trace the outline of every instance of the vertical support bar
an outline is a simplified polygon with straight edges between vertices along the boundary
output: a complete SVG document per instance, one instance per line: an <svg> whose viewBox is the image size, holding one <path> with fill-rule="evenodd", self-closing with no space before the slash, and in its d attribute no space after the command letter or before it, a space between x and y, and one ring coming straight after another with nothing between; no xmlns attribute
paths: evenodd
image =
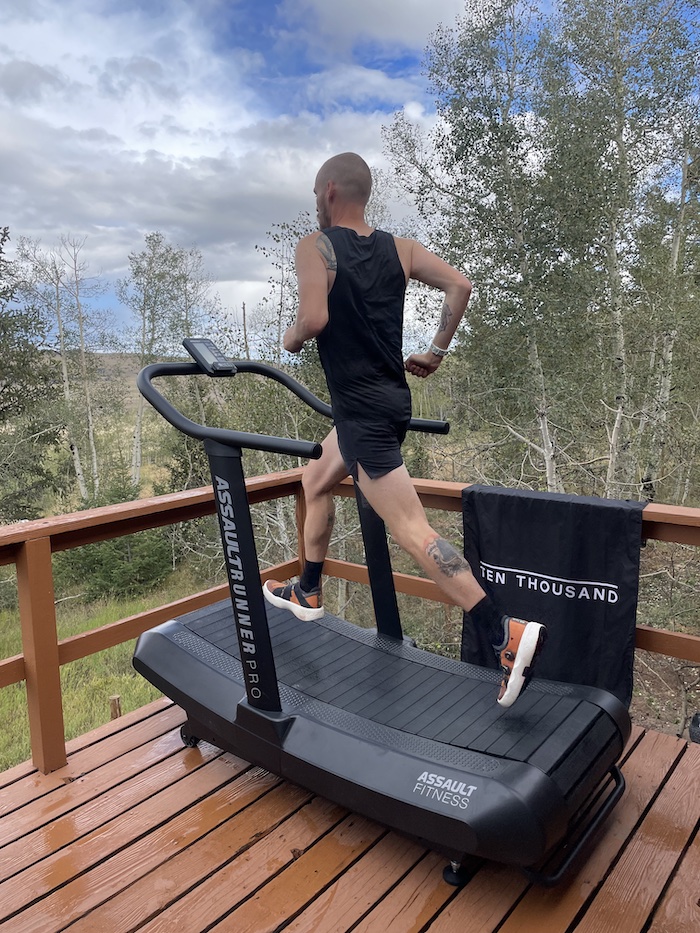
<svg viewBox="0 0 700 933"><path fill-rule="evenodd" d="M299 574L301 574L304 568L306 560L306 556L304 536L304 528L307 514L305 497L303 489L301 486L295 495L295 509L297 536L297 554L299 566Z"/></svg>
<svg viewBox="0 0 700 933"><path fill-rule="evenodd" d="M241 458L241 450L207 439L204 444L210 465L225 562L230 589L234 620L239 645L248 702L253 707L264 711L281 712L281 706L275 666L260 576L260 571Z"/></svg>
<svg viewBox="0 0 700 933"><path fill-rule="evenodd" d="M372 508L355 482L355 491L368 571L377 628L380 634L399 639L403 637L384 522Z"/></svg>
<svg viewBox="0 0 700 933"><path fill-rule="evenodd" d="M35 766L44 774L64 766L67 762L65 740L51 554L50 537L25 541L20 550L16 564L17 571L19 606L26 677L26 685L32 757Z"/></svg>

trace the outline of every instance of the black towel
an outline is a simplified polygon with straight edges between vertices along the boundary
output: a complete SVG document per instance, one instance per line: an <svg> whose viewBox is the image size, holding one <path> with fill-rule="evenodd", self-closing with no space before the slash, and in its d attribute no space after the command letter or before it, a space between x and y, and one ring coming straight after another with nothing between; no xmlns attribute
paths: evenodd
<svg viewBox="0 0 700 933"><path fill-rule="evenodd" d="M463 490L465 557L496 605L505 613L518 618L545 623L549 635L535 670L536 677L604 688L629 706L632 695L635 631L642 532L642 502L525 491L475 485ZM494 668L498 662L486 632L478 631L465 613L462 637L462 661Z"/></svg>

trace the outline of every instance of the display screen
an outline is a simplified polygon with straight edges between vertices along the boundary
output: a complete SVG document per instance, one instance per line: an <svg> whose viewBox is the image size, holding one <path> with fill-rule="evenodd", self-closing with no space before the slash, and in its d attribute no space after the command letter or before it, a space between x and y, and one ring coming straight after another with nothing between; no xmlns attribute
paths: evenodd
<svg viewBox="0 0 700 933"><path fill-rule="evenodd" d="M212 363L212 364L220 362L220 357L214 353L210 345L203 341L193 341L193 346L205 362Z"/></svg>

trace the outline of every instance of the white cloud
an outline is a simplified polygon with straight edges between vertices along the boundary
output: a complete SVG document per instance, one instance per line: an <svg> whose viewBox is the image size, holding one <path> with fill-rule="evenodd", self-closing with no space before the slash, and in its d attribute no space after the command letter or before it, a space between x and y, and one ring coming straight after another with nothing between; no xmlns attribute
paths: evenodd
<svg viewBox="0 0 700 933"><path fill-rule="evenodd" d="M439 24L452 24L465 7L464 0L383 0L354 0L344 3L330 3L326 0L284 0L282 8L289 23L304 32L309 42L321 57L331 57L359 42L372 42L384 47L408 47L420 52L425 46L429 37Z"/></svg>
<svg viewBox="0 0 700 933"><path fill-rule="evenodd" d="M383 165L381 130L395 107L425 117L424 80L418 72L391 66L389 52L369 62L353 58L353 43L370 42L386 50L408 48L418 56L439 19L453 20L462 0L382 0L339 5L303 0L276 5L248 0L178 0L151 6L113 0L24 0L0 8L0 177L4 180L1 225L9 224L13 239L26 234L52 246L62 233L87 238L83 254L94 273L125 274L128 252L142 248L144 234L158 229L179 246L197 245L230 303L250 302L264 286L271 269L255 249L275 223L292 220L303 210L314 211L313 182L318 165L333 153L353 148L378 167ZM281 41L316 63L287 75L275 72L275 55ZM236 282L240 283L241 301L235 302ZM320 66L320 51L325 49L327 64Z"/></svg>
<svg viewBox="0 0 700 933"><path fill-rule="evenodd" d="M6 97L9 102L15 104L23 104L40 101L46 94L56 90L62 90L65 86L65 78L53 67L46 68L31 62L16 60L12 60L0 66L0 95Z"/></svg>
<svg viewBox="0 0 700 933"><path fill-rule="evenodd" d="M387 103L393 107L400 107L406 99L417 93L417 81L399 77L393 77L378 69L373 69L351 63L342 63L308 78L305 82L305 95L308 101L326 108L337 108L339 102L360 107L367 103L383 102L385 110Z"/></svg>

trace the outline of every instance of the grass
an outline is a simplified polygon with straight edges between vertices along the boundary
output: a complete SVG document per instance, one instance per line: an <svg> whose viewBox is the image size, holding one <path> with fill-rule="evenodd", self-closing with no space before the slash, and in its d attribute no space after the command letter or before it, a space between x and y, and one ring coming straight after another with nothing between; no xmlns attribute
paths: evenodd
<svg viewBox="0 0 700 933"><path fill-rule="evenodd" d="M110 696L120 696L122 714L144 706L162 694L134 671L131 662L134 646L132 641L65 665L61 668L65 731L68 740L91 730L110 720ZM89 604L71 600L59 603L57 607L59 638L64 638L105 625L186 596L202 588L185 573L177 572L161 587L147 596L134 599L106 599ZM0 772L31 757L25 686L23 682L0 689L0 721L3 725L0 735ZM19 616L16 611L4 609L0 613L0 659L20 653L21 644Z"/></svg>

